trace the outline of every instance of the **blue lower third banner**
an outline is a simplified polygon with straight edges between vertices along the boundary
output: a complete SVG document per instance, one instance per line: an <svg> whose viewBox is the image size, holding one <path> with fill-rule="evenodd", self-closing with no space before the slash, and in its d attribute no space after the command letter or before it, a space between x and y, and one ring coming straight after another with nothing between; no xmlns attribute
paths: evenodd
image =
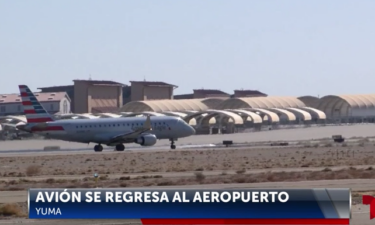
<svg viewBox="0 0 375 225"><path fill-rule="evenodd" d="M226 224L229 220L233 224L255 224L250 221L257 221L257 224L286 224L281 221L289 221L287 224L349 224L351 197L350 189L258 189L221 190L177 189L127 189L30 189L28 199L29 219L142 219L143 224L168 224L170 220L175 224L194 224L191 219L201 224ZM268 221L268 223L262 223L258 221Z"/></svg>

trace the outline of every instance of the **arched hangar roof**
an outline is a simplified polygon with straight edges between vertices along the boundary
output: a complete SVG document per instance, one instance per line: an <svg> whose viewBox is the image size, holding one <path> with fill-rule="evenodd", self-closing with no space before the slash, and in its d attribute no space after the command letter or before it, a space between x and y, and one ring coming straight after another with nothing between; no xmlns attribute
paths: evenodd
<svg viewBox="0 0 375 225"><path fill-rule="evenodd" d="M249 117L250 117L252 122L255 123L262 123L263 121L262 117L259 115L253 112L244 110L242 109L235 109L231 110L227 110L235 113L239 113L244 114Z"/></svg>
<svg viewBox="0 0 375 225"><path fill-rule="evenodd" d="M275 113L267 109L266 111L266 109L256 108L247 108L244 110L246 110L267 115L267 120L273 122L271 123L276 123L280 122L280 120L279 116Z"/></svg>
<svg viewBox="0 0 375 225"><path fill-rule="evenodd" d="M217 97L215 98L209 98L201 99L201 102L205 104L209 109L214 109L224 101L228 98Z"/></svg>
<svg viewBox="0 0 375 225"><path fill-rule="evenodd" d="M228 109L251 108L261 108L265 109L270 108L287 108L294 107L298 108L301 107L305 107L305 105L302 101L295 97L249 97L245 98L234 98L228 99L224 101L219 105L218 105L217 109Z"/></svg>
<svg viewBox="0 0 375 225"><path fill-rule="evenodd" d="M320 119L326 119L326 114L322 111L314 108L308 107L303 107L302 109L306 111L310 112L310 113L312 116L315 115L315 118Z"/></svg>
<svg viewBox="0 0 375 225"><path fill-rule="evenodd" d="M169 100L160 100L140 101L136 101L130 102L124 105L121 109L121 111L126 112L136 112L151 111L155 112L172 111L186 111L190 110L199 111L207 110L208 106L201 102L201 100L197 99L171 100L167 99Z"/></svg>
<svg viewBox="0 0 375 225"><path fill-rule="evenodd" d="M233 123L236 124L243 124L243 121L242 117L235 113L227 111L221 110L208 110L204 111L198 112L197 113L189 115L184 118L185 121L189 121L193 118L197 117L203 114L207 114L204 117L204 119L208 119L219 114L223 115L231 119L232 119Z"/></svg>
<svg viewBox="0 0 375 225"><path fill-rule="evenodd" d="M317 108L322 111L326 113L327 116L332 116L334 112L338 111L340 114L340 116L349 116L349 110L352 109L352 115L353 113L353 108L356 112L356 110L363 109L363 111L367 109L367 112L372 115L375 108L375 94L363 94L359 95L329 95L321 98L319 104ZM361 116L367 116L366 113L361 112ZM369 111L368 109L373 109ZM356 116L355 114L351 116Z"/></svg>
<svg viewBox="0 0 375 225"><path fill-rule="evenodd" d="M294 121L296 120L296 116L293 113L286 110L284 109L275 108L271 109L266 109L273 112L274 112L278 114L284 115L288 120L289 121ZM280 116L279 117L280 119Z"/></svg>
<svg viewBox="0 0 375 225"><path fill-rule="evenodd" d="M204 116L203 120L212 118L213 117L219 114L220 114L230 119L231 119L234 124L243 124L244 121L243 121L242 117L237 114L236 113L222 110L208 110L208 115Z"/></svg>
<svg viewBox="0 0 375 225"><path fill-rule="evenodd" d="M312 96L302 96L297 98L302 101L307 107L317 108L318 105L320 100L318 97Z"/></svg>
<svg viewBox="0 0 375 225"><path fill-rule="evenodd" d="M301 109L295 108L288 108L288 110L296 113L301 115L304 121L311 121L312 118L310 113Z"/></svg>

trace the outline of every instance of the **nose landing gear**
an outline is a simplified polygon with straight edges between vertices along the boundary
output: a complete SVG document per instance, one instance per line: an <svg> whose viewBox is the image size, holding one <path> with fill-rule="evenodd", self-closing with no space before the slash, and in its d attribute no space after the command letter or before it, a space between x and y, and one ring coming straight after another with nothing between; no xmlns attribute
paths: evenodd
<svg viewBox="0 0 375 225"><path fill-rule="evenodd" d="M174 139L170 139L171 143L170 148L172 149L176 149L176 147L174 143L175 140Z"/></svg>

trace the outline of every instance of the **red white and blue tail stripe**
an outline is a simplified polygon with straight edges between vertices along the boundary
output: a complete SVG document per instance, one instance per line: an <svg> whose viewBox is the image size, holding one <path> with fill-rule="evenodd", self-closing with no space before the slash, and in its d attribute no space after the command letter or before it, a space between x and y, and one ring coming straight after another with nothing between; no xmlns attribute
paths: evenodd
<svg viewBox="0 0 375 225"><path fill-rule="evenodd" d="M29 124L42 123L46 122L55 121L54 120L51 116L43 107L28 87L29 86L23 85L19 85L20 94L22 99L22 104L24 109L24 113L26 117L28 125Z"/></svg>

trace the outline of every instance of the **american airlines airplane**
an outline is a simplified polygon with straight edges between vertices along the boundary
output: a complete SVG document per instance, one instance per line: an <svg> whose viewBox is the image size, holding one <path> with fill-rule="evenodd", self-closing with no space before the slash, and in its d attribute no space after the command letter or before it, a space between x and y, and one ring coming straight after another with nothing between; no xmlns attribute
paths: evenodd
<svg viewBox="0 0 375 225"><path fill-rule="evenodd" d="M73 142L86 143L96 143L94 151L99 152L103 150L102 144L109 146L115 146L116 151L125 151L124 143L136 143L142 146L152 146L156 143L158 139L169 139L171 142L171 150L176 148L174 142L180 138L187 137L195 134L195 129L179 117L167 116L153 116L152 121L150 116L144 117L114 118L84 119L54 120L52 116L46 111L26 85L19 85L20 92L25 115L27 120L27 124L19 125L16 127L20 130L40 134L49 138Z"/></svg>

